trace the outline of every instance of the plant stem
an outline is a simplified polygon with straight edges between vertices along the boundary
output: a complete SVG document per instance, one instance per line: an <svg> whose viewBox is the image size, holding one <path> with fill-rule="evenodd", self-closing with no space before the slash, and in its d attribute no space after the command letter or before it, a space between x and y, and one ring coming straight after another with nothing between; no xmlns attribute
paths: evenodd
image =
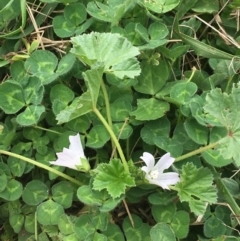
<svg viewBox="0 0 240 241"><path fill-rule="evenodd" d="M191 75L187 82L190 82L192 79L195 73L196 69L194 66L192 69L192 71Z"/></svg>
<svg viewBox="0 0 240 241"><path fill-rule="evenodd" d="M82 183L79 181L59 171L44 164L38 162L29 158L22 156L18 154L2 150L0 150L0 153L20 159L27 162L44 169L49 171L68 180L80 186L82 186Z"/></svg>
<svg viewBox="0 0 240 241"><path fill-rule="evenodd" d="M212 143L206 146L202 147L198 149L188 153L176 158L175 161L176 162L180 161L195 155L203 152L209 149L211 149L218 145L218 142L214 142L216 143Z"/></svg>
<svg viewBox="0 0 240 241"><path fill-rule="evenodd" d="M35 125L34 128L43 130L49 132L54 133L59 135L63 134L62 133L52 130L38 126L39 125Z"/></svg>
<svg viewBox="0 0 240 241"><path fill-rule="evenodd" d="M95 109L94 107L93 111L98 117L101 121L109 133L114 143L115 144L118 151L120 157L122 161L125 171L129 173L129 170L127 162L124 155L121 147L114 133L105 119L96 107Z"/></svg>
<svg viewBox="0 0 240 241"><path fill-rule="evenodd" d="M239 224L240 224L240 208L232 196L224 183L221 178L219 174L213 166L209 165L208 166L212 171L215 177L215 181L217 185L218 188L225 199L226 201L229 205L236 216L236 218Z"/></svg>
<svg viewBox="0 0 240 241"><path fill-rule="evenodd" d="M110 128L112 129L112 122L110 110L110 107L108 95L106 88L106 87L103 80L101 82L101 87L103 94L105 102L106 109L107 121ZM112 150L114 150L115 146L113 141L111 137L112 146Z"/></svg>

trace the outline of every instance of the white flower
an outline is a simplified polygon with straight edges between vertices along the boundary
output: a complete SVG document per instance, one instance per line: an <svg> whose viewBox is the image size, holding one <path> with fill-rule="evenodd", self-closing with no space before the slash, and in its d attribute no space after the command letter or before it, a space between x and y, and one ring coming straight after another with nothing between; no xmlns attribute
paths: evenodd
<svg viewBox="0 0 240 241"><path fill-rule="evenodd" d="M70 144L69 149L65 148L63 148L63 151L56 154L58 158L56 161L51 161L50 163L54 165L62 166L85 172L87 172L90 170L90 166L84 154L83 148L80 139L80 135L78 134L75 136L69 136L69 138Z"/></svg>
<svg viewBox="0 0 240 241"><path fill-rule="evenodd" d="M149 183L157 185L163 188L164 189L169 189L168 185L173 185L180 181L180 179L178 173L174 172L163 173L164 170L169 168L173 163L175 159L169 155L171 153L167 153L160 158L156 165L155 166L155 161L154 156L147 152L143 152L143 156L139 157L144 161L146 165L141 168L146 174L145 173L145 177L149 182Z"/></svg>

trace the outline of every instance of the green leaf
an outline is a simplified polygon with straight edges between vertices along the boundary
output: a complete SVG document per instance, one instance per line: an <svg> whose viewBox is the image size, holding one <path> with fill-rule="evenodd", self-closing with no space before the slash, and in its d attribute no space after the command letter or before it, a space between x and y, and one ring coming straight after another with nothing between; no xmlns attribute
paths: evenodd
<svg viewBox="0 0 240 241"><path fill-rule="evenodd" d="M97 239L92 238L92 235L99 230L103 231L107 229L107 225L109 222L109 214L107 213L102 213L95 210L92 211L96 211L95 212L88 214L84 214L77 218L76 222L75 220L74 230L79 240L86 240L88 239L86 238L91 236L92 239L89 240L99 240Z"/></svg>
<svg viewBox="0 0 240 241"><path fill-rule="evenodd" d="M181 104L185 103L183 102L188 102L191 98L197 91L198 88L196 84L195 83L189 82L183 81L185 82L178 82L176 85L175 84L171 90L170 95L170 97L174 99L180 103Z"/></svg>
<svg viewBox="0 0 240 241"><path fill-rule="evenodd" d="M67 123L66 124L67 128L68 128L73 131L77 133L78 132L83 133L87 132L87 131L89 128L91 124L91 122L90 122L88 117L86 116L81 116L81 117L74 119L71 121Z"/></svg>
<svg viewBox="0 0 240 241"><path fill-rule="evenodd" d="M89 186L88 186L85 185L77 189L77 196L80 201L87 205L94 206L98 206L99 210L102 212L108 212L112 210L122 201L123 197L123 196L119 198L113 199L110 196L105 190L101 191L102 192L92 190Z"/></svg>
<svg viewBox="0 0 240 241"><path fill-rule="evenodd" d="M24 99L23 90L20 84L15 81L8 80L10 81L8 81L3 82L0 86L0 106L6 114L13 114L19 111L25 104Z"/></svg>
<svg viewBox="0 0 240 241"><path fill-rule="evenodd" d="M141 133L141 138L142 138L144 142L148 143L150 145L154 145L154 137L159 137L164 136L162 137L167 137L169 136L170 128L170 123L168 119L164 117L161 118L153 121L146 122L141 130L140 135Z"/></svg>
<svg viewBox="0 0 240 241"><path fill-rule="evenodd" d="M170 223L173 219L174 216L176 212L176 205L173 203L169 203L166 205L153 205L151 209L153 217L154 217L155 221L159 223L162 222Z"/></svg>
<svg viewBox="0 0 240 241"><path fill-rule="evenodd" d="M145 120L149 121L150 120L155 120L165 115L165 114L169 109L170 108L169 103L161 100L158 100L154 98L149 98L151 99L139 99L137 100L137 104L138 106L136 110L131 113L131 115L134 115L138 121L139 120L143 121Z"/></svg>
<svg viewBox="0 0 240 241"><path fill-rule="evenodd" d="M76 60L75 54L74 56L72 53L69 53L65 55L60 59L56 72L59 76L63 75L69 72L72 68Z"/></svg>
<svg viewBox="0 0 240 241"><path fill-rule="evenodd" d="M138 92L145 94L155 95L165 84L167 79L168 79L169 73L168 68L166 62L162 61L160 63L158 66L151 64L151 62L143 61L141 65L142 71L139 77L137 77L138 81L138 82L134 87L134 89Z"/></svg>
<svg viewBox="0 0 240 241"><path fill-rule="evenodd" d="M131 125L127 124L123 122L121 123L114 123L113 126L113 131L118 139L128 139L131 135L133 133L133 129L132 129Z"/></svg>
<svg viewBox="0 0 240 241"><path fill-rule="evenodd" d="M203 215L205 211L206 207L206 203L216 203L217 199L216 190L212 184L213 182L213 178L212 174L208 168L204 168L202 167L197 169L192 163L188 163L182 167L182 173L180 176L180 182L176 184L175 188L178 192L181 202L185 201L189 204L191 211L198 215Z"/></svg>
<svg viewBox="0 0 240 241"><path fill-rule="evenodd" d="M203 42L202 42L182 33L175 29L175 34L187 44L191 46L191 48L195 51L197 55L207 58L226 59L231 60L235 60L239 58L240 57L235 56L225 52L206 44Z"/></svg>
<svg viewBox="0 0 240 241"><path fill-rule="evenodd" d="M3 172L5 171L0 170L0 181L1 185L0 188L0 192L1 192L6 188L7 184L7 177L5 173Z"/></svg>
<svg viewBox="0 0 240 241"><path fill-rule="evenodd" d="M193 11L201 13L211 13L218 12L219 10L219 2L215 0L214 1L202 0L198 0L192 9Z"/></svg>
<svg viewBox="0 0 240 241"><path fill-rule="evenodd" d="M47 200L49 201L46 201L37 206L37 209L36 213L38 222L43 225L57 225L60 217L64 212L64 211L63 207L59 204L51 200Z"/></svg>
<svg viewBox="0 0 240 241"><path fill-rule="evenodd" d="M72 104L64 109L58 114L57 115L56 119L58 120L58 124L60 124L68 122L78 117L86 114L92 111L92 103L91 96L89 91L86 92L81 95L83 96L78 97L73 100Z"/></svg>
<svg viewBox="0 0 240 241"><path fill-rule="evenodd" d="M175 216L174 216L172 221L171 224L170 224L175 234L175 235L178 239L182 239L187 237L189 230L190 219L189 214L185 211L181 210L181 211L176 212Z"/></svg>
<svg viewBox="0 0 240 241"><path fill-rule="evenodd" d="M72 234L74 232L73 228L74 224L73 223L73 219L65 213L61 215L59 219L58 224L59 229L62 234L67 235Z"/></svg>
<svg viewBox="0 0 240 241"><path fill-rule="evenodd" d="M96 170L97 172L93 182L93 188L94 190L98 190L100 191L104 189L107 189L108 193L114 198L120 197L123 193L124 194L127 187L135 186L134 178L130 176L130 174L124 171L124 168L120 160L116 159L112 159L108 164L103 163L99 165L98 166Z"/></svg>
<svg viewBox="0 0 240 241"><path fill-rule="evenodd" d="M69 208L72 206L73 194L73 189L70 183L65 181L61 181L63 182L59 182L52 187L52 196L54 201L58 203L64 208Z"/></svg>
<svg viewBox="0 0 240 241"><path fill-rule="evenodd" d="M35 206L41 203L46 199L48 198L48 187L42 182L38 180L32 180L31 182L27 183L23 191L22 197L24 202L29 205L34 206Z"/></svg>
<svg viewBox="0 0 240 241"><path fill-rule="evenodd" d="M24 228L25 228L27 232L32 233L36 232L35 231L35 215L31 213L31 214L26 215L25 217Z"/></svg>
<svg viewBox="0 0 240 241"><path fill-rule="evenodd" d="M21 177L26 169L27 163L22 160L12 156L9 156L7 160L7 163L9 168L14 176ZM29 154L29 150L31 149L32 145L31 143L25 143L19 142L18 144L12 147L11 151L14 153L20 154L24 156L30 155Z"/></svg>
<svg viewBox="0 0 240 241"><path fill-rule="evenodd" d="M153 140L154 144L158 147L166 151L166 152L170 152L171 156L176 157L180 156L182 154L183 150L182 146L178 144L180 143L179 142L175 140L170 138L167 136L155 136Z"/></svg>
<svg viewBox="0 0 240 241"><path fill-rule="evenodd" d="M107 228L108 229L102 232L108 239L108 241L125 241L124 235L123 234L119 226L115 224L111 223L109 223Z"/></svg>
<svg viewBox="0 0 240 241"><path fill-rule="evenodd" d="M174 200L176 197L173 193L169 192L165 192L161 193L157 192L155 193L153 193L148 196L148 200L151 204L156 205L168 205L170 203L174 202Z"/></svg>
<svg viewBox="0 0 240 241"><path fill-rule="evenodd" d="M139 50L135 47L125 38L118 34L106 33L94 33L80 35L76 37L71 38L73 45L71 52L77 56L79 60L88 65L95 68L98 67L103 67L105 72L111 73L115 75L120 78L122 78L125 76L132 78L140 74L140 67L138 62L135 56L139 54Z"/></svg>
<svg viewBox="0 0 240 241"><path fill-rule="evenodd" d="M77 191L77 196L79 200L85 204L89 205L93 205L100 206L102 203L101 195L93 190L88 186L86 185L82 185L84 186L79 187Z"/></svg>
<svg viewBox="0 0 240 241"><path fill-rule="evenodd" d="M220 205L216 207L215 212L215 217L221 220L224 224L229 225L231 225L231 210L226 206L224 206Z"/></svg>
<svg viewBox="0 0 240 241"><path fill-rule="evenodd" d="M204 223L204 235L209 238L216 238L224 234L225 234L226 230L226 226L225 225L221 220L216 217L212 216Z"/></svg>
<svg viewBox="0 0 240 241"><path fill-rule="evenodd" d="M42 85L40 80L36 77L30 77L28 82L24 87L23 91L24 95L24 97L26 104L32 104L37 105L41 103L43 98L44 91L44 87Z"/></svg>
<svg viewBox="0 0 240 241"><path fill-rule="evenodd" d="M113 21L114 15L115 12L116 14L116 9L113 8L115 7L113 4L113 6L110 5L111 3L113 1L109 1L110 3L109 6L101 3L101 2L95 1L97 2L89 2L87 6L87 11L90 15L99 20L109 22ZM119 7L118 5L117 7Z"/></svg>
<svg viewBox="0 0 240 241"><path fill-rule="evenodd" d="M98 1L93 2L89 2L87 6L87 12L92 16L98 20L112 23L111 26L117 25L122 17L131 5L132 5L135 3L131 0L124 1L118 0L109 0L107 3L108 5L102 3Z"/></svg>
<svg viewBox="0 0 240 241"><path fill-rule="evenodd" d="M71 23L75 26L77 26L79 25L86 20L87 14L86 9L84 5L80 3L73 3L75 4L70 4L65 7L64 10L64 16L67 21Z"/></svg>
<svg viewBox="0 0 240 241"><path fill-rule="evenodd" d="M126 237L126 240L130 241L143 240L150 241L149 238L149 233L150 229L149 225L143 222L141 218L134 214L132 214L132 220L134 224L134 228L129 218L130 217L125 218L123 222L123 230Z"/></svg>
<svg viewBox="0 0 240 241"><path fill-rule="evenodd" d="M27 72L24 67L24 62L22 61L16 61L12 63L10 67L11 74L12 78L16 81L23 87L28 83L29 77L28 73Z"/></svg>
<svg viewBox="0 0 240 241"><path fill-rule="evenodd" d="M2 198L8 201L14 201L20 198L21 197L23 188L21 183L16 180L12 179L13 180L8 181L6 188L0 193L0 198Z"/></svg>
<svg viewBox="0 0 240 241"><path fill-rule="evenodd" d="M22 214L13 214L15 215L11 215L9 218L9 222L15 233L19 233L21 231L24 221L24 215Z"/></svg>
<svg viewBox="0 0 240 241"><path fill-rule="evenodd" d="M74 33L76 29L76 26L70 22L66 21L65 17L61 15L53 18L53 23L52 21L53 27L53 29L56 35L62 38L70 37L73 36Z"/></svg>
<svg viewBox="0 0 240 241"><path fill-rule="evenodd" d="M168 35L169 31L166 25L160 22L155 22L151 24L148 29L148 34L150 35L150 39L146 42L148 43L139 47L140 50L150 49L154 49L165 44L167 41L168 40L164 38Z"/></svg>
<svg viewBox="0 0 240 241"><path fill-rule="evenodd" d="M36 51L32 53L28 59L26 61L24 65L25 69L34 76L38 77L41 81L43 85L48 84L55 80L58 76L55 72L58 62L57 58L52 52L44 50L36 50Z"/></svg>
<svg viewBox="0 0 240 241"><path fill-rule="evenodd" d="M231 162L232 164L232 159L227 159L223 158L221 154L220 154L218 150L207 150L209 151L205 151L201 153L202 156L206 162L213 166L218 167L222 167L230 164Z"/></svg>
<svg viewBox="0 0 240 241"><path fill-rule="evenodd" d="M191 139L190 138L187 133L185 128L184 127L183 123L179 124L175 127L174 132L172 139L176 141L182 146L184 150L192 150L197 149L199 145Z"/></svg>
<svg viewBox="0 0 240 241"><path fill-rule="evenodd" d="M78 1L76 0L41 0L41 2L52 3L57 3L55 2L60 3L68 4L71 3Z"/></svg>
<svg viewBox="0 0 240 241"><path fill-rule="evenodd" d="M228 132L227 136L219 140L219 144L217 148L222 156L226 159L233 158L236 164L240 167L240 154L238 150L239 145L240 141L240 113L238 110L240 103L240 89L238 85L233 87L231 94L222 93L220 89L215 89L211 91L211 92L207 94L206 99L207 103L204 107L205 112L207 112L212 118L216 118L221 124L227 128Z"/></svg>
<svg viewBox="0 0 240 241"><path fill-rule="evenodd" d="M90 91L91 99L94 107L95 106L96 106L97 101L99 93L101 83L103 80L102 81L103 69L101 68L99 69L94 69L88 70L82 73L83 76L88 88L89 93Z"/></svg>
<svg viewBox="0 0 240 241"><path fill-rule="evenodd" d="M190 119L192 120L186 120L184 124L184 127L189 137L195 142L199 144L201 144L206 145L208 142L208 135L209 131L208 128L199 124L198 123L195 119Z"/></svg>
<svg viewBox="0 0 240 241"><path fill-rule="evenodd" d="M177 43L175 44L170 48L164 46L160 46L159 49L162 55L170 59L174 62L177 58L181 56L187 52L190 46L188 45L184 45L180 43Z"/></svg>
<svg viewBox="0 0 240 241"><path fill-rule="evenodd" d="M170 11L176 7L179 4L180 0L167 0L169 1L163 0L147 0L149 1L144 1L143 5L151 11L158 13L165 13Z"/></svg>
<svg viewBox="0 0 240 241"><path fill-rule="evenodd" d="M24 126L28 126L32 125L37 124L43 112L44 114L45 110L45 107L41 105L40 106L30 105L32 106L28 106L22 113L17 116L16 120L20 125Z"/></svg>
<svg viewBox="0 0 240 241"><path fill-rule="evenodd" d="M150 231L151 240L155 240L172 241L176 241L174 233L172 229L168 224L164 223L158 223L152 227Z"/></svg>
<svg viewBox="0 0 240 241"><path fill-rule="evenodd" d="M72 101L74 97L74 93L71 89L66 86L62 84L58 84L51 87L50 98L51 102L52 102L57 99L62 101L62 102L67 104L71 101Z"/></svg>
<svg viewBox="0 0 240 241"><path fill-rule="evenodd" d="M87 141L86 146L93 148L101 148L110 138L110 136L105 126L101 125L94 125L90 131L87 136Z"/></svg>
<svg viewBox="0 0 240 241"><path fill-rule="evenodd" d="M132 108L131 102L124 97L125 98L121 97L117 99L112 103L110 105L111 116L113 121L125 121L129 116L129 112L131 112Z"/></svg>

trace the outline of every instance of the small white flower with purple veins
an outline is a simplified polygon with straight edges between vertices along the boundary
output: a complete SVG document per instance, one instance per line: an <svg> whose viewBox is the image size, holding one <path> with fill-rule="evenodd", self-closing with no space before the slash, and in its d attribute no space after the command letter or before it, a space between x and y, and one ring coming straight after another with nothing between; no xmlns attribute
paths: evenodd
<svg viewBox="0 0 240 241"><path fill-rule="evenodd" d="M143 156L139 157L144 161L146 165L141 168L146 174L145 173L145 177L149 182L149 183L157 185L163 188L164 189L168 189L169 191L169 185L173 185L180 181L179 174L175 172L173 172L163 173L164 170L169 168L173 163L175 159L169 155L171 153L167 153L161 157L155 166L155 160L153 155L147 152L143 152Z"/></svg>
<svg viewBox="0 0 240 241"><path fill-rule="evenodd" d="M58 158L56 161L51 161L50 163L54 165L62 166L81 171L86 172L88 172L90 170L90 166L88 161L85 156L79 134L78 134L74 136L69 136L70 145L69 148L63 148L63 151L61 152L56 153L56 154Z"/></svg>

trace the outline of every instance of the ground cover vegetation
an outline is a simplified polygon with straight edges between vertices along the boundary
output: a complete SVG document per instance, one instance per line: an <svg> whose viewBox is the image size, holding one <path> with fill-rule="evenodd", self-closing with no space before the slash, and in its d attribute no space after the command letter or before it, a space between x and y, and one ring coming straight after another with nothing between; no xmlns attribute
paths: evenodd
<svg viewBox="0 0 240 241"><path fill-rule="evenodd" d="M239 30L240 0L98 0L0 0L0 208L0 239L6 241L56 240L71 241L188 241L235 241L240 240L240 173L240 95L239 72L240 65Z"/></svg>

